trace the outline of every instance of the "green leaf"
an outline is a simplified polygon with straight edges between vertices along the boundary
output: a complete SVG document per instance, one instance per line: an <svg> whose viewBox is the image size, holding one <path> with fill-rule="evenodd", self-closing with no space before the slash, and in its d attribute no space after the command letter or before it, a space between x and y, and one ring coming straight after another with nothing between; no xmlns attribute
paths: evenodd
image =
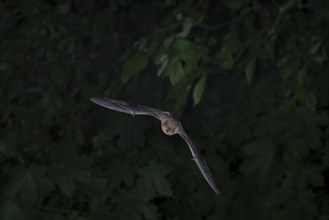
<svg viewBox="0 0 329 220"><path fill-rule="evenodd" d="M301 69L297 74L298 85L299 84L301 86L304 84L306 72L306 68L305 67Z"/></svg>
<svg viewBox="0 0 329 220"><path fill-rule="evenodd" d="M122 184L124 184L126 186L130 187L133 185L135 178L134 173L135 169L131 167L130 168L131 164L127 163L122 164L122 162L121 161L111 162L111 167L109 167L109 173L111 173L115 174L115 178L111 178L110 185L113 188L120 186Z"/></svg>
<svg viewBox="0 0 329 220"><path fill-rule="evenodd" d="M184 60L187 61L192 54L195 53L196 47L192 42L186 39L180 38L182 39L177 39L173 45L173 47L176 51L178 56Z"/></svg>
<svg viewBox="0 0 329 220"><path fill-rule="evenodd" d="M227 1L227 3L226 3L228 6L232 11L236 11L240 9L246 4L249 2L245 0L230 0L232 1Z"/></svg>
<svg viewBox="0 0 329 220"><path fill-rule="evenodd" d="M311 165L309 165L303 169L301 175L303 176L300 178L305 178L304 181L308 186L317 187L323 187L324 185L324 177L322 173L321 172L321 167L318 167L320 166L309 164Z"/></svg>
<svg viewBox="0 0 329 220"><path fill-rule="evenodd" d="M150 202L154 197L150 198L145 198L145 194L148 189L144 185L144 188L134 188L128 191L126 190L120 190L120 195L117 197L111 198L112 202L114 202L115 206L114 215L115 219L146 219L155 220L160 218L157 214L157 207Z"/></svg>
<svg viewBox="0 0 329 220"><path fill-rule="evenodd" d="M193 104L194 106L198 104L200 102L204 89L204 88L206 81L206 74L204 74L199 81L198 81L193 90L193 98L194 104Z"/></svg>
<svg viewBox="0 0 329 220"><path fill-rule="evenodd" d="M319 49L322 44L322 43L323 42L319 41L317 42L316 42L308 52L308 54L315 54Z"/></svg>
<svg viewBox="0 0 329 220"><path fill-rule="evenodd" d="M256 59L252 59L247 65L245 71L246 78L249 85L251 84L254 78L255 73Z"/></svg>
<svg viewBox="0 0 329 220"><path fill-rule="evenodd" d="M213 36L211 37L207 40L207 44L208 46L212 46L216 45L216 44L218 40L216 37Z"/></svg>
<svg viewBox="0 0 329 220"><path fill-rule="evenodd" d="M265 49L269 56L272 61L275 61L275 43L274 45L273 41L269 40L267 41L265 41L264 45Z"/></svg>
<svg viewBox="0 0 329 220"><path fill-rule="evenodd" d="M165 54L161 56L157 62L157 64L161 64L161 66L158 71L157 74L157 76L160 76L165 70L168 64L169 60L168 55Z"/></svg>
<svg viewBox="0 0 329 220"><path fill-rule="evenodd" d="M178 36L176 37L180 37L184 38L187 37L190 32L191 29L193 25L193 21L191 19L187 18L184 21L182 31L176 35Z"/></svg>
<svg viewBox="0 0 329 220"><path fill-rule="evenodd" d="M293 72L291 68L289 67L291 66L286 66L282 68L280 72L282 73L280 74L283 81L285 81L290 78Z"/></svg>
<svg viewBox="0 0 329 220"><path fill-rule="evenodd" d="M234 58L232 54L228 54L222 59L221 68L226 69L228 70L232 68L234 63Z"/></svg>
<svg viewBox="0 0 329 220"><path fill-rule="evenodd" d="M240 52L242 47L243 47L242 42L235 36L236 34L236 32L232 32L234 33L228 33L225 37L225 38L222 49L219 56L221 61L220 67L226 69L230 69L232 68L234 63L235 63L235 56Z"/></svg>
<svg viewBox="0 0 329 220"><path fill-rule="evenodd" d="M10 68L8 64L3 62L0 62L0 72L5 72L9 70L10 70Z"/></svg>
<svg viewBox="0 0 329 220"><path fill-rule="evenodd" d="M192 81L190 80L184 80L177 84L172 87L169 92L167 96L167 100L170 101L174 101L174 111L173 111L176 115L180 115L182 112L184 108L186 103L187 97L190 92Z"/></svg>
<svg viewBox="0 0 329 220"><path fill-rule="evenodd" d="M25 219L26 216L24 216L21 209L19 205L15 203L11 198L10 200L8 200L2 204L1 203L0 215L1 219L21 219Z"/></svg>
<svg viewBox="0 0 329 220"><path fill-rule="evenodd" d="M13 158L15 155L16 148L9 142L10 138L8 136L6 141L10 143L6 143L4 140L0 140L0 163L2 159L3 160L4 160L11 157ZM11 135L12 137L12 134Z"/></svg>
<svg viewBox="0 0 329 220"><path fill-rule="evenodd" d="M70 197L72 196L75 189L75 185L73 181L72 175L70 171L70 170L65 167L58 166L56 165L49 169L49 173L50 177L55 184L57 184L65 196Z"/></svg>
<svg viewBox="0 0 329 220"><path fill-rule="evenodd" d="M64 15L65 14L69 13L70 9L70 5L66 3L58 5L58 9L59 13Z"/></svg>
<svg viewBox="0 0 329 220"><path fill-rule="evenodd" d="M168 75L171 82L173 86L174 85L179 82L185 77L184 70L182 66L181 62L178 57L176 57L172 59L167 66L166 70L165 70L167 77Z"/></svg>
<svg viewBox="0 0 329 220"><path fill-rule="evenodd" d="M245 173L252 176L256 176L259 183L259 184L263 184L266 180L266 178L270 176L271 174L270 170L275 158L275 147L272 143L272 141L268 138L264 137L252 144L244 147L245 157L245 161L242 166L241 170Z"/></svg>
<svg viewBox="0 0 329 220"><path fill-rule="evenodd" d="M33 202L37 199L37 194L38 196L37 189L36 180L34 179L32 175L31 170L28 170L25 174L23 181L21 183L22 190L21 194L22 193L21 197L26 201Z"/></svg>
<svg viewBox="0 0 329 220"><path fill-rule="evenodd" d="M163 45L165 49L166 49L170 48L173 43L174 43L176 38L173 36L168 37L164 42Z"/></svg>
<svg viewBox="0 0 329 220"><path fill-rule="evenodd" d="M156 220L160 218L159 217L157 214L157 207L155 205L151 204L143 203L138 204L140 205L140 209L141 213L145 216L146 219Z"/></svg>
<svg viewBox="0 0 329 220"><path fill-rule="evenodd" d="M149 165L141 170L141 174L144 180L143 181L144 188L146 187L145 186L150 189L154 189L160 196L171 196L173 195L170 184L165 177L169 172L170 170L166 167L162 165L156 164L155 161L152 161L148 164Z"/></svg>
<svg viewBox="0 0 329 220"><path fill-rule="evenodd" d="M22 201L29 203L33 203L37 200L39 193L38 195L38 190L40 187L39 181L44 177L45 168L34 165L32 165L27 169L15 169L14 171L16 172L14 176L10 179L5 191L2 195L5 198L19 197Z"/></svg>
<svg viewBox="0 0 329 220"><path fill-rule="evenodd" d="M136 75L146 68L146 67L148 64L148 57L145 53L139 52L138 52L127 60L124 65L123 67L122 74L122 79L123 83L127 82L132 76Z"/></svg>
<svg viewBox="0 0 329 220"><path fill-rule="evenodd" d="M313 93L309 92L310 93L305 94L304 99L306 106L313 111L317 110L316 109L316 105L317 101L316 97Z"/></svg>
<svg viewBox="0 0 329 220"><path fill-rule="evenodd" d="M296 0L289 0L287 1L283 4L283 5L279 7L279 10L280 14L281 14L288 10L294 5L295 1Z"/></svg>

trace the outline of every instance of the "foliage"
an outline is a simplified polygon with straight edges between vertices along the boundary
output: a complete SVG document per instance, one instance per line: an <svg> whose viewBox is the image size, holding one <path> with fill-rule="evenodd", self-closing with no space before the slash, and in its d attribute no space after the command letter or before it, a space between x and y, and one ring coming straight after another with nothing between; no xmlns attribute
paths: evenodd
<svg viewBox="0 0 329 220"><path fill-rule="evenodd" d="M328 33L329 9L327 1L276 0L272 1L148 1L134 2L130 0L100 1L4 1L0 2L1 13L0 107L0 219L195 219L252 219L290 219L328 219L329 130L328 121L329 97ZM221 196L215 196L191 160L188 149L180 138L163 136L156 120L140 117L132 118L127 115L108 111L88 101L92 96L126 100L171 111L179 118L198 148L204 155L220 188Z"/></svg>

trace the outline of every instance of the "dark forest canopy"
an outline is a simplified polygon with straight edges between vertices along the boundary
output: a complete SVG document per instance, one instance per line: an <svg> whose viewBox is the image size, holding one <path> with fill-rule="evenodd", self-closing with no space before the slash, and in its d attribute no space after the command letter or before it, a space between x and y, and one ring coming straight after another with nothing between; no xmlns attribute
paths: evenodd
<svg viewBox="0 0 329 220"><path fill-rule="evenodd" d="M36 1L17 1L1 0L0 5L0 99L0 219L80 219L197 219L254 220L259 219L286 220L303 219L328 219L329 151L329 134L328 119L329 97L328 51L329 3L325 0L314 1L288 0L258 1L243 0L225 1L131 1L127 0L105 1ZM169 111L181 121L194 143L204 156L221 191L221 195L214 194L202 177L191 158L189 150L180 138L164 136L157 121L151 118L135 117L110 111L93 104L90 100L93 96L124 100Z"/></svg>

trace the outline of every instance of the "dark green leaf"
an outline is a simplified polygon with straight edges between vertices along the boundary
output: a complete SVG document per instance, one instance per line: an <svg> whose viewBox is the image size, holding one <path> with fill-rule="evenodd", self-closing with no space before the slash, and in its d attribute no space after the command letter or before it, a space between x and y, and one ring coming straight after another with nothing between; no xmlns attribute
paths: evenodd
<svg viewBox="0 0 329 220"><path fill-rule="evenodd" d="M171 196L173 195L170 183L168 181L165 177L169 172L168 168L162 165L157 164L153 161L148 164L148 166L141 170L141 174L146 181L145 183L144 181L145 186L150 188L154 188L155 192L156 192L161 196Z"/></svg>
<svg viewBox="0 0 329 220"><path fill-rule="evenodd" d="M256 59L252 59L247 65L245 71L246 78L249 85L251 84L254 78L256 66Z"/></svg>
<svg viewBox="0 0 329 220"><path fill-rule="evenodd" d="M17 204L11 199L6 201L5 202L1 207L0 212L1 219L24 219L24 214L21 210L20 206Z"/></svg>
<svg viewBox="0 0 329 220"><path fill-rule="evenodd" d="M167 77L168 75L171 82L173 86L174 85L181 81L185 76L185 75L181 62L178 57L176 57L168 62L170 63L168 64L166 69L165 70Z"/></svg>
<svg viewBox="0 0 329 220"><path fill-rule="evenodd" d="M122 79L124 83L128 80L133 76L139 73L145 69L148 64L148 58L146 54L139 52L133 56L128 59L125 63L123 67L122 74Z"/></svg>
<svg viewBox="0 0 329 220"><path fill-rule="evenodd" d="M199 104L200 101L203 93L206 82L206 75L204 74L199 80L195 86L193 90L193 96L194 106L198 104Z"/></svg>

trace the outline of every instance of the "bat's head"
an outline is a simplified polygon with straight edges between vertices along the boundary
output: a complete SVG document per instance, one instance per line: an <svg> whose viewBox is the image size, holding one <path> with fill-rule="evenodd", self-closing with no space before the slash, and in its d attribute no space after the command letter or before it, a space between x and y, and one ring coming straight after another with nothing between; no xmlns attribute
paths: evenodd
<svg viewBox="0 0 329 220"><path fill-rule="evenodd" d="M181 125L180 122L170 117L166 118L161 121L161 127L163 131L165 134L170 136L174 134L179 133L181 129Z"/></svg>

